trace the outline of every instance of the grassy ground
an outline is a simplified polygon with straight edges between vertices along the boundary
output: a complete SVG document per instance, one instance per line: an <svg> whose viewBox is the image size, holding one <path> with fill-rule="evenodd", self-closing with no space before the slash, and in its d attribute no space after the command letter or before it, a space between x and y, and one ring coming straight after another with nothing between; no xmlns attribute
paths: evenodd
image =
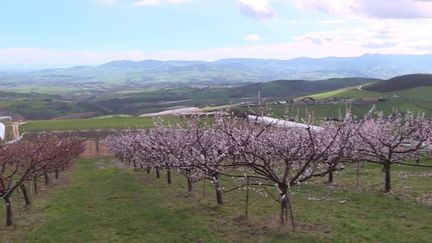
<svg viewBox="0 0 432 243"><path fill-rule="evenodd" d="M153 118L149 117L111 117L107 118L79 119L57 120L50 120L30 121L20 126L20 132L56 131L77 130L87 130L110 129L126 129L145 128L153 126Z"/></svg>
<svg viewBox="0 0 432 243"><path fill-rule="evenodd" d="M320 178L308 184L293 189L291 194L298 227L297 233L293 233L289 226L279 227L277 221L278 205L269 198L252 193L251 197L249 219L243 219L245 191L237 191L225 194L225 206L215 206L213 191L208 183L205 188L201 182L194 184L194 194L187 194L183 177L175 176L172 185L166 185L164 178L156 179L154 175L121 167L108 158L104 159L80 159L67 183L50 193L39 196L30 210L30 215L18 216L17 225L10 229L0 226L0 241L9 242L17 242L25 240L29 242L231 242L285 242L289 240L296 242L328 241L383 242L428 242L432 233L432 208L417 202L431 202L432 171L416 168L398 166L393 169L393 194L385 195L381 193L383 176L378 166L369 165L361 169L359 189L355 184L355 170L350 167L336 175L336 184L332 186L324 184L325 178ZM232 186L227 181L223 184L228 188ZM3 207L0 217L4 221ZM207 197L203 198L203 187Z"/></svg>
<svg viewBox="0 0 432 243"><path fill-rule="evenodd" d="M359 90L359 86L355 86L357 87L351 87L334 90L332 91L315 94L308 96L313 98L317 100L321 100L330 98L334 97L339 98L351 98L355 99L364 98L375 98L382 97L383 93L364 90Z"/></svg>

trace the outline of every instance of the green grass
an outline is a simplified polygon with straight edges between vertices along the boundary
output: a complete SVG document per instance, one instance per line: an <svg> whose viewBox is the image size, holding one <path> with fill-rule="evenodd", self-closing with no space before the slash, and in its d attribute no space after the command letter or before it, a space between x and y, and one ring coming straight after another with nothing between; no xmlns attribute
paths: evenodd
<svg viewBox="0 0 432 243"><path fill-rule="evenodd" d="M407 89L401 91L389 92L386 93L390 94L395 94L401 97L408 98L425 101L432 102L432 94L431 96L432 90L432 86L423 86L419 87Z"/></svg>
<svg viewBox="0 0 432 243"><path fill-rule="evenodd" d="M54 131L60 131L83 130L93 130L116 129L126 129L147 128L153 126L153 118L149 117L112 117L108 118L77 119L57 120L46 120L30 121L20 126L20 133L27 132Z"/></svg>
<svg viewBox="0 0 432 243"><path fill-rule="evenodd" d="M307 97L311 97L317 100L322 100L335 97L338 98L351 98L355 99L364 98L376 98L385 96L387 96L382 93L369 91L365 90L359 90L358 86L354 87L351 87L339 89L327 92L326 92L310 95Z"/></svg>
<svg viewBox="0 0 432 243"><path fill-rule="evenodd" d="M430 95L432 92L432 86L424 86L407 89L397 91L383 92L375 92L362 89L363 90L359 90L357 85L356 87L352 87L334 90L329 92L325 92L312 95L308 96L318 100L322 100L330 98L350 98L354 99L365 98L377 98L381 97L389 99L396 95L406 101L406 99L413 100L419 100L423 101L432 102L432 96Z"/></svg>
<svg viewBox="0 0 432 243"><path fill-rule="evenodd" d="M269 198L252 193L248 221L243 218L245 191L236 191L224 195L225 206L215 206L213 191L207 182L206 187L206 198L202 197L202 183L194 183L194 194L187 194L183 177L175 175L171 185L167 185L164 178L156 179L155 175L120 167L108 158L103 159L80 159L66 185L56 189L50 194L38 196L30 211L30 215L36 215L40 220L24 221L25 216L18 217L19 224L9 230L0 225L0 234L3 240L37 242L286 242L290 240L294 242L333 241L345 242L427 242L432 232L432 211L430 207L416 203L416 198L430 192L432 176L424 173L429 171L419 168L397 166L393 168L393 193L388 195L381 194L383 177L379 166L369 165L361 169L359 189L355 187L355 170L349 166L343 171L337 174L335 187L324 185L325 178L319 178L309 183L292 189L291 196L299 232L293 233L289 226L279 228L277 221L278 205ZM224 187L229 188L236 184L225 180ZM0 219L4 220L3 212L0 212Z"/></svg>

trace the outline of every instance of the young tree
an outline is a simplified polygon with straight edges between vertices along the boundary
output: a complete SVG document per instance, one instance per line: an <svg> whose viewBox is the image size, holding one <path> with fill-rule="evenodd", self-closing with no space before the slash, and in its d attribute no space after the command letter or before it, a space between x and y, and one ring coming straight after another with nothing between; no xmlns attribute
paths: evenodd
<svg viewBox="0 0 432 243"><path fill-rule="evenodd" d="M216 118L216 120L209 123L204 123L197 119L189 124L190 139L192 140L193 144L191 148L192 158L194 158L195 163L191 164L201 172L202 178L209 180L214 185L217 204L222 205L223 203L223 198L222 194L223 190L220 181L220 176L223 172L228 154L228 146L222 128L221 118Z"/></svg>
<svg viewBox="0 0 432 243"><path fill-rule="evenodd" d="M408 164L403 161L415 158L422 152L430 146L431 134L431 122L421 115L417 116L411 113L403 115L398 113L385 117L382 112L370 112L367 116L357 123L357 136L352 139L356 140L351 158L356 159L360 158L364 161L371 163L382 164L385 177L385 185L384 192L391 192L391 168L393 164L403 164L415 166L420 166L422 165Z"/></svg>
<svg viewBox="0 0 432 243"><path fill-rule="evenodd" d="M290 187L297 185L308 180L313 177L326 175L334 168L328 166L323 157L336 157L342 154L341 149L336 142L342 134L341 127L334 129L328 129L325 127L321 130L309 128L265 125L240 122L225 122L224 129L229 147L228 153L231 161L230 166L242 169L244 173L253 173L246 176L259 180L258 184L262 186L271 186L275 185L279 193L279 198L274 197L280 203L281 207L280 216L281 224L285 224L288 218L288 209L290 209L293 228L295 227L294 223L292 210L288 192Z"/></svg>

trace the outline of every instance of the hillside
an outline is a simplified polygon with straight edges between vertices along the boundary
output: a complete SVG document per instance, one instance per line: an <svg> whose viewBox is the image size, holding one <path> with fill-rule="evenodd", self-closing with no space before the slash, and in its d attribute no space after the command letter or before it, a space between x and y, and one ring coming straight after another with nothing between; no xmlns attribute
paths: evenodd
<svg viewBox="0 0 432 243"><path fill-rule="evenodd" d="M264 82L272 80L319 80L338 77L368 77L385 78L412 73L432 73L432 55L364 55L357 57L299 58L288 60L236 58L218 60L213 62L197 61L164 61L152 60L136 61L124 60L111 62L97 66L80 66L69 68L50 69L23 73L4 73L0 78L0 87L6 90L28 89L29 86L38 91L45 89L62 88L69 90L76 90L76 88L105 89L110 85L125 85L135 87L139 87L151 85L156 86L175 83L188 84L192 83L211 84L226 84L256 82Z"/></svg>
<svg viewBox="0 0 432 243"><path fill-rule="evenodd" d="M386 102L378 104L385 110L390 110L394 107L404 110L408 109L413 110L428 111L432 105L428 103L431 99L425 88L418 89L414 88L388 92L370 91L371 87L407 87L419 85L427 83L431 75L408 75L385 80L366 78L336 78L312 81L300 80L277 80L269 82L262 82L231 85L223 85L183 84L148 87L113 86L102 90L83 89L82 93L78 92L60 92L54 95L32 92L3 92L0 98L0 114L7 115L12 115L21 119L83 118L95 116L122 114L137 115L157 112L184 107L210 107L248 102L256 102L257 94L269 101L290 99L300 96L310 96L318 100L337 98L357 99L364 98L386 98ZM321 105L316 112L324 116L328 113L335 114L330 106L324 109ZM362 104L361 111L367 111L371 106ZM154 65L152 62L139 63L139 66ZM121 66L128 66L128 62L120 62ZM390 82L396 82L398 85L391 85ZM119 63L113 63L114 67Z"/></svg>
<svg viewBox="0 0 432 243"><path fill-rule="evenodd" d="M126 86L113 87L104 91L85 89L81 92L67 92L54 95L31 92L0 92L0 114L11 115L17 119L24 119L81 118L104 115L123 114L139 115L145 113L159 112L164 110L182 107L189 107L218 106L256 100L259 91L261 96L269 99L290 98L302 95L332 90L344 87L373 82L377 80L365 78L338 78L317 81L293 80L280 80L263 83L254 83L232 86L221 85L217 86L203 85L172 85L163 87L133 88Z"/></svg>
<svg viewBox="0 0 432 243"><path fill-rule="evenodd" d="M120 113L139 114L151 112L156 112L174 107L191 106L216 106L230 104L234 104L247 101L256 101L258 94L270 100L292 98L303 95L337 89L343 87L367 83L377 81L373 79L363 78L341 78L316 81L294 80L277 80L272 82L247 84L240 86L233 87L191 86L181 86L131 93L121 93L94 101L98 106L109 108L115 113Z"/></svg>
<svg viewBox="0 0 432 243"><path fill-rule="evenodd" d="M390 113L396 110L402 112L408 111L415 112L423 112L432 117L432 86L430 82L430 75L418 75L417 74L392 78L388 80L380 81L370 85L362 85L334 90L327 92L318 93L308 96L317 100L317 104L311 104L307 106L309 111L313 111L317 117L337 117L339 112L346 110L346 104L350 104L353 113L358 116L362 116L366 112L374 105L377 109L382 110L386 113ZM374 91L371 90L381 90L382 88L386 92ZM283 112L279 107L279 113ZM391 84L394 80L395 84Z"/></svg>
<svg viewBox="0 0 432 243"><path fill-rule="evenodd" d="M432 74L412 74L406 75L396 77L386 80L375 83L364 88L370 91L385 92L395 91L413 88L421 86L425 86L432 85Z"/></svg>
<svg viewBox="0 0 432 243"><path fill-rule="evenodd" d="M262 83L257 83L238 87L233 90L234 94L233 93L232 97L256 97L259 91L261 96L262 97L268 97L272 98L279 97L290 98L303 95L319 92L338 89L340 88L353 86L368 83L375 82L379 79L361 78L334 78L332 79L320 80L311 82L303 80L278 80L270 82Z"/></svg>

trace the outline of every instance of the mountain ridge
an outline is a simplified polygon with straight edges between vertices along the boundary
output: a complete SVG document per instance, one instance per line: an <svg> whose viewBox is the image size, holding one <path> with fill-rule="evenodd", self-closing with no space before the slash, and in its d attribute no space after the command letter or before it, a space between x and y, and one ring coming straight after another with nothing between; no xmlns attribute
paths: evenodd
<svg viewBox="0 0 432 243"><path fill-rule="evenodd" d="M114 84L126 84L130 83L151 85L177 83L205 83L212 84L262 82L283 79L320 80L330 78L361 77L387 79L396 76L413 73L432 73L432 54L418 55L396 55L367 54L357 57L338 57L310 58L304 57L285 60L273 59L245 58L226 58L210 62L202 61L172 60L168 61L152 60L133 61L129 60L117 60L97 66L78 66L67 68L47 69L24 73L5 74L1 76L0 82L27 82L31 80L37 83L45 82L74 83L81 83L102 82Z"/></svg>

